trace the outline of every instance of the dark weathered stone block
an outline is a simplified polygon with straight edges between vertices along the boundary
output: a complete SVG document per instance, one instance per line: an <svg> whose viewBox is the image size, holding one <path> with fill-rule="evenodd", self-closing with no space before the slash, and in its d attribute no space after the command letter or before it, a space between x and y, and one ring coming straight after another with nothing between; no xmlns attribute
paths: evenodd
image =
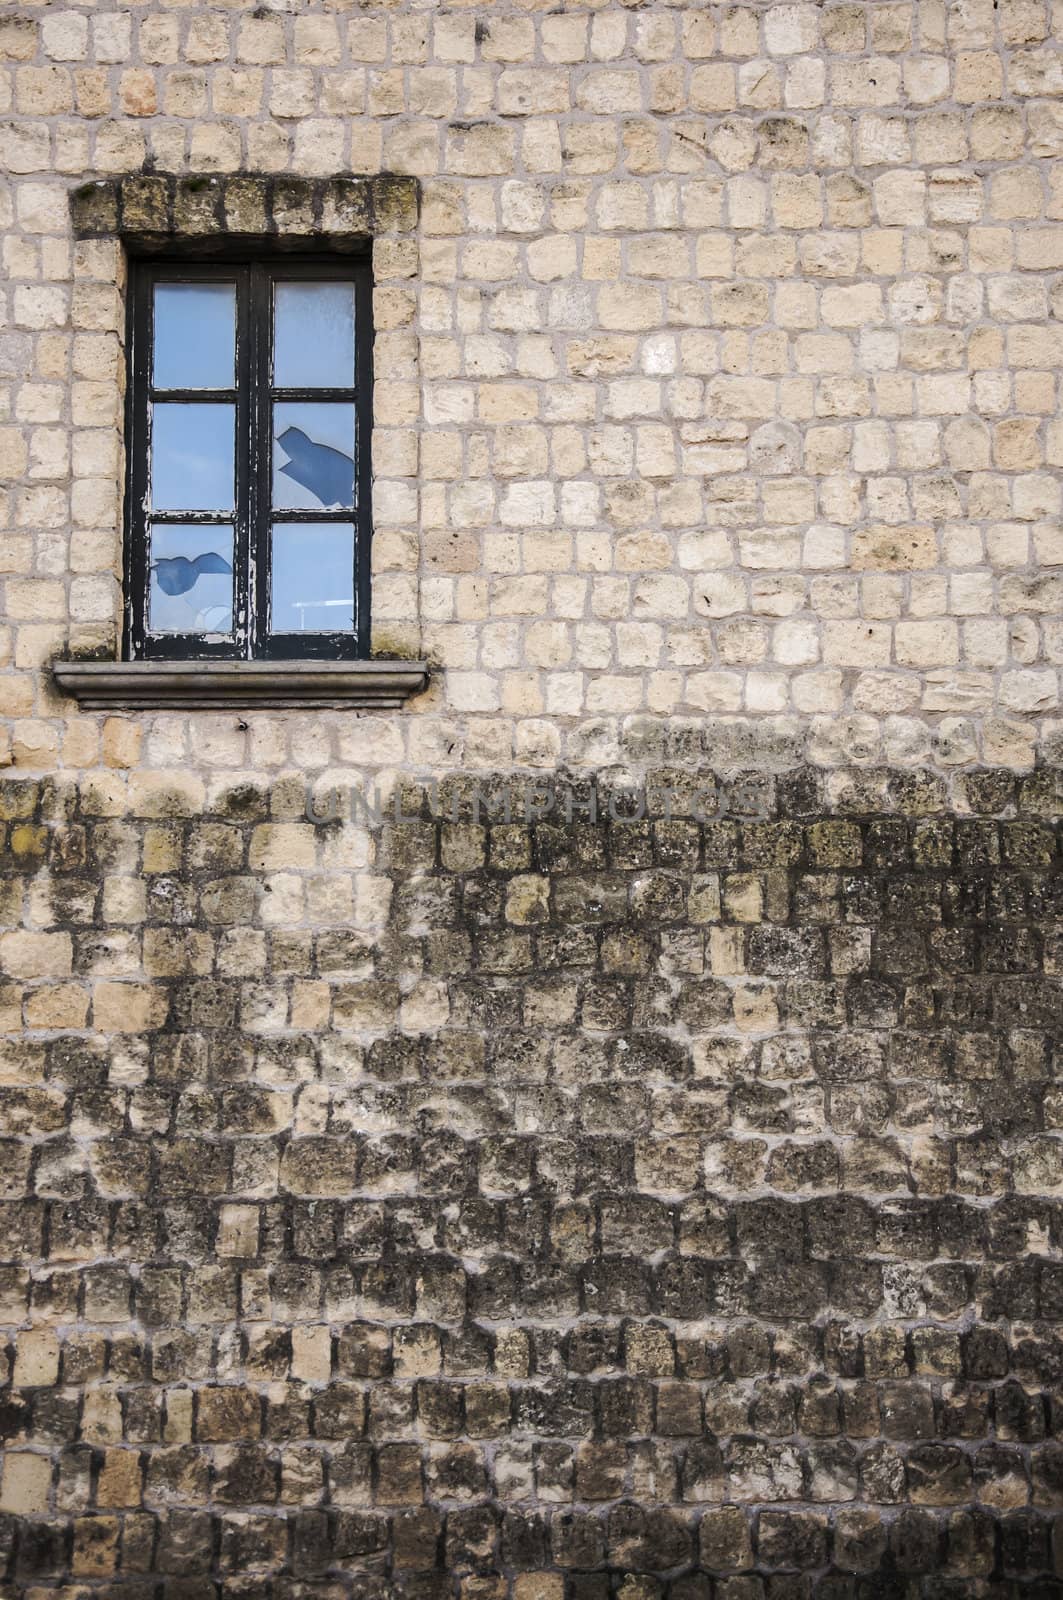
<svg viewBox="0 0 1063 1600"><path fill-rule="evenodd" d="M219 234L222 228L221 201L223 190L222 180L212 177L182 178L176 181L173 204L173 226L176 234L200 237Z"/></svg>
<svg viewBox="0 0 1063 1600"><path fill-rule="evenodd" d="M119 187L122 230L134 233L165 234L173 230L170 184L164 177L124 178Z"/></svg>
<svg viewBox="0 0 1063 1600"><path fill-rule="evenodd" d="M119 212L117 187L111 180L98 180L80 186L71 192L71 210L73 227L76 236L81 237L112 233L117 229Z"/></svg>

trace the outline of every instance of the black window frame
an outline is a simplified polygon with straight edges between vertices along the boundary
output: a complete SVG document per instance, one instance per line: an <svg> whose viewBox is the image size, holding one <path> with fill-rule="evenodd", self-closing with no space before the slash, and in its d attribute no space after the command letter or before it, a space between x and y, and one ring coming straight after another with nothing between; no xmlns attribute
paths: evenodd
<svg viewBox="0 0 1063 1600"><path fill-rule="evenodd" d="M337 255L287 255L259 250L197 260L178 254L130 259L127 336L125 575L124 658L131 660L347 660L368 658L370 648L371 550L372 282L369 249ZM236 384L232 390L159 390L158 398L167 402L221 401L235 405L234 605L232 638L219 639L205 634L154 633L148 629L151 521L213 525L231 520L225 512L150 511L151 412L156 393L151 387L154 287L159 282L212 282L236 282ZM353 626L349 631L271 633L269 612L271 567L270 523L354 523ZM355 417L354 510L272 510L272 407L275 402L338 401L353 404ZM275 388L272 384L273 298L277 282L350 280L355 290L355 382L350 388Z"/></svg>

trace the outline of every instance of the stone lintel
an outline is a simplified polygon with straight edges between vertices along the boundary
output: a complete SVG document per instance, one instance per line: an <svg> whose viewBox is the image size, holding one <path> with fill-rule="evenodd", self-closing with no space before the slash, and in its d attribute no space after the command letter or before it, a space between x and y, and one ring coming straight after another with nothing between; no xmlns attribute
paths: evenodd
<svg viewBox="0 0 1063 1600"><path fill-rule="evenodd" d="M268 238L288 245L310 240L364 239L382 233L410 233L417 225L420 194L418 179L404 175L380 174L369 177L306 178L288 174L271 177L244 174L187 176L143 174L91 181L72 189L70 202L75 236L82 238L117 235L145 249L225 241L243 237Z"/></svg>

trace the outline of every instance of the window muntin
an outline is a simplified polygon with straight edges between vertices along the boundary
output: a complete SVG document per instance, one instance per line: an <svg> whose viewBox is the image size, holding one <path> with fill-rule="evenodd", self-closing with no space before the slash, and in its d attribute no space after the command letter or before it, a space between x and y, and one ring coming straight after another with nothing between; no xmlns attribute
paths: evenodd
<svg viewBox="0 0 1063 1600"><path fill-rule="evenodd" d="M129 478L127 529L127 653L135 658L340 659L368 655L369 546L370 284L367 261L342 258L316 261L135 262L130 331Z"/></svg>

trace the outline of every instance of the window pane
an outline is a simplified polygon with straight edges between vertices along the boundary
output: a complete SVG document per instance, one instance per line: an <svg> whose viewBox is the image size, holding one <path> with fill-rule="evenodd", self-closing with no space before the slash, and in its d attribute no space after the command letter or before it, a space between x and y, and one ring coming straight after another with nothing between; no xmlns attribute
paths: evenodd
<svg viewBox="0 0 1063 1600"><path fill-rule="evenodd" d="M275 324L274 384L278 387L353 387L355 381L354 362L354 289L351 283L281 283L276 286Z"/></svg>
<svg viewBox="0 0 1063 1600"><path fill-rule="evenodd" d="M273 503L276 509L352 508L354 504L355 406L341 403L279 403L274 406Z"/></svg>
<svg viewBox="0 0 1063 1600"><path fill-rule="evenodd" d="M157 403L153 406L151 491L153 508L168 510L227 510L234 506L234 407L228 404L198 403Z"/></svg>
<svg viewBox="0 0 1063 1600"><path fill-rule="evenodd" d="M235 351L235 285L222 283L187 284L161 283L154 287L154 358L153 381L156 388L231 388L234 383Z"/></svg>
<svg viewBox="0 0 1063 1600"><path fill-rule="evenodd" d="M271 632L275 633L328 632L350 632L354 626L354 528L352 524L329 523L275 524L272 530Z"/></svg>
<svg viewBox="0 0 1063 1600"><path fill-rule="evenodd" d="M152 632L177 632L229 634L232 630L233 586L233 526L157 524L152 529L149 601L149 627Z"/></svg>

